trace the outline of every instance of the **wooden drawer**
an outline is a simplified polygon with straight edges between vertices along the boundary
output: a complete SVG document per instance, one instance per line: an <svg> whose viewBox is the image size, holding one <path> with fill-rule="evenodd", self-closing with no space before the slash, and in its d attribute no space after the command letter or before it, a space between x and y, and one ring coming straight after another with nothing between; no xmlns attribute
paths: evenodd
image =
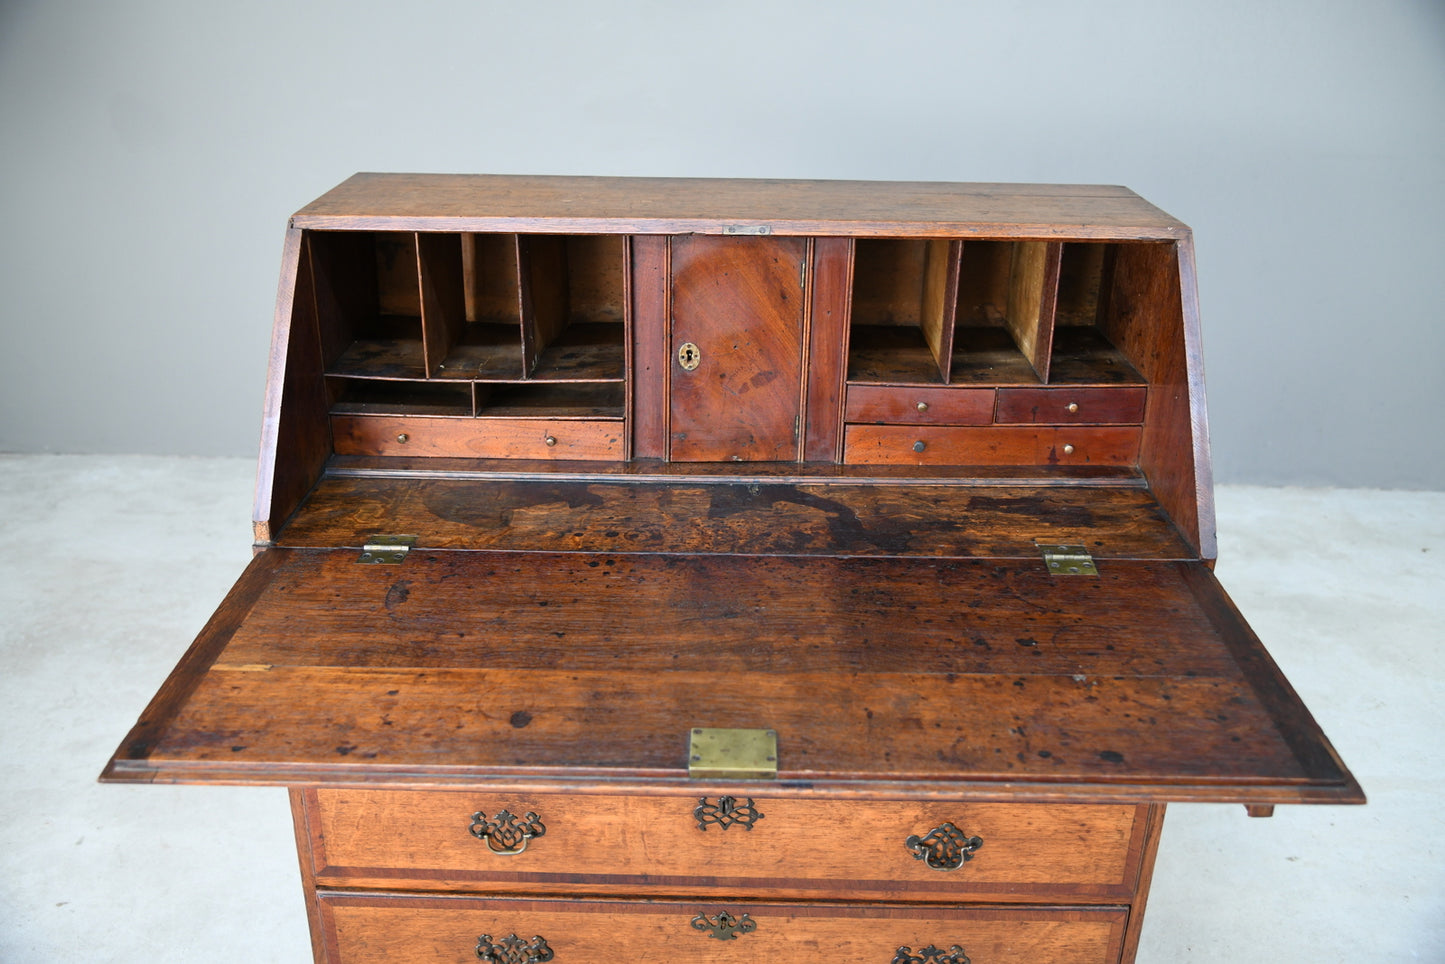
<svg viewBox="0 0 1445 964"><path fill-rule="evenodd" d="M502 899L431 896L323 894L318 900L324 941L332 964L453 962L550 960L558 964L613 962L669 964L812 960L852 964L888 964L897 960L943 962L970 960L974 964L1102 964L1119 961L1128 911L1119 907L975 908L937 905L779 904L727 901L641 901Z"/></svg>
<svg viewBox="0 0 1445 964"><path fill-rule="evenodd" d="M598 893L621 887L632 893L670 894L750 892L773 897L835 895L841 898L974 899L996 901L1125 902L1134 892L1148 809L1131 806L1048 806L888 801L858 802L780 797L741 798L730 809L723 797L690 795L637 796L384 791L325 789L305 793L318 887L396 887L445 890ZM534 812L545 829L516 855L499 855L469 830L475 813L494 820L504 809L521 820ZM907 847L909 836L925 837L948 822L983 844L954 870L934 870ZM755 819L740 811L751 799Z"/></svg>
<svg viewBox="0 0 1445 964"><path fill-rule="evenodd" d="M845 432L844 462L854 464L1023 465L1134 465L1138 461L1140 430L1136 427L1017 427L1013 426L957 427L869 425L847 425Z"/></svg>
<svg viewBox="0 0 1445 964"><path fill-rule="evenodd" d="M1072 388L1065 385L1046 388L1001 388L998 393L996 422L1003 424L1140 424L1143 420L1147 390L1142 387L1098 388Z"/></svg>
<svg viewBox="0 0 1445 964"><path fill-rule="evenodd" d="M943 388L852 385L847 388L845 422L870 423L968 425L988 425L993 418L994 402L994 388Z"/></svg>
<svg viewBox="0 0 1445 964"><path fill-rule="evenodd" d="M624 422L620 420L582 420L531 418L447 418L412 416L368 416L332 415L331 424L335 452L340 455L377 455L590 460L624 458Z"/></svg>

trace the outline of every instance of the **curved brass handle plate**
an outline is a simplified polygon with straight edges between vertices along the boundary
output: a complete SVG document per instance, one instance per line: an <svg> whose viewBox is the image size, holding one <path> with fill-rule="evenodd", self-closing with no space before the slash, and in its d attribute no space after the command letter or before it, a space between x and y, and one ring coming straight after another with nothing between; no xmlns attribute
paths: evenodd
<svg viewBox="0 0 1445 964"><path fill-rule="evenodd" d="M531 839L543 836L547 830L535 812L527 812L522 819L505 809L488 820L483 810L473 814L469 830L472 835L484 841L493 853L505 856L518 855L525 851Z"/></svg>
<svg viewBox="0 0 1445 964"><path fill-rule="evenodd" d="M749 798L742 804L735 798L726 795L718 798L715 804L709 803L707 797L699 798L699 804L692 813L700 831L706 831L711 823L724 831L734 825L739 825L750 832L756 822L766 816L755 807L753 799Z"/></svg>
<svg viewBox="0 0 1445 964"><path fill-rule="evenodd" d="M911 835L903 842L915 859L923 860L932 869L943 871L956 870L972 858L984 843L980 837L966 835L950 822L946 822L922 837Z"/></svg>
<svg viewBox="0 0 1445 964"><path fill-rule="evenodd" d="M479 937L475 952L478 959L489 964L539 964L553 959L554 953L542 936L535 936L528 942L514 933L494 943L490 934L484 934Z"/></svg>
<svg viewBox="0 0 1445 964"><path fill-rule="evenodd" d="M753 932L757 927L757 923L745 912L739 917L735 917L724 910L715 916L699 914L691 922L692 927L720 940L735 940L738 935Z"/></svg>
<svg viewBox="0 0 1445 964"><path fill-rule="evenodd" d="M910 946L899 947L891 964L972 964L960 945L952 945L946 952L933 945L921 949L915 954Z"/></svg>

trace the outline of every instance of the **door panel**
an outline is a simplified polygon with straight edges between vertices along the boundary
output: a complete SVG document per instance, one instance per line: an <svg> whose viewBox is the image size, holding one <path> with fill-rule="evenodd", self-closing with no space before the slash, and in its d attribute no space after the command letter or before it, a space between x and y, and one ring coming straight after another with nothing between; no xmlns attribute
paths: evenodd
<svg viewBox="0 0 1445 964"><path fill-rule="evenodd" d="M806 239L686 235L672 240L672 308L670 423L670 458L676 461L791 461L799 458Z"/></svg>

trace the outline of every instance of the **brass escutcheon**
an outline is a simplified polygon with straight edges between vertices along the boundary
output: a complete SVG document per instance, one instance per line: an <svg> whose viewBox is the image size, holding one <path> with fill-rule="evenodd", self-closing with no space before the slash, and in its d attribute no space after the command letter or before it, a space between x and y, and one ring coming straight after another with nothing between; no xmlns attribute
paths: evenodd
<svg viewBox="0 0 1445 964"><path fill-rule="evenodd" d="M679 347L678 354L678 363L684 370L689 371L695 370L700 363L700 350L694 343L688 342Z"/></svg>
<svg viewBox="0 0 1445 964"><path fill-rule="evenodd" d="M903 843L916 859L923 860L930 868L941 871L956 870L973 857L983 844L981 837L966 835L950 822L946 822L922 837L910 834Z"/></svg>

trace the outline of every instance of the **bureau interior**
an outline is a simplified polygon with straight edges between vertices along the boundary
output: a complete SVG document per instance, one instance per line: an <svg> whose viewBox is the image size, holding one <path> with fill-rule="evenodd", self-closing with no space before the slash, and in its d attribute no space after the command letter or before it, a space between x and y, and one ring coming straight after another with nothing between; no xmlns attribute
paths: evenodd
<svg viewBox="0 0 1445 964"><path fill-rule="evenodd" d="M863 475L934 468L939 479L1146 485L1194 539L1194 455L1177 444L1191 435L1178 255L1175 241L865 237L809 240L804 277L808 310L795 337L810 344L799 374L808 388L798 403L799 460L777 465L777 471ZM633 267L643 239L627 235L308 230L300 233L280 434L293 440L292 478L279 481L290 496L275 503L285 519L331 464L452 473L498 460L534 460L551 473L633 464L634 436L660 419L632 419L633 407L666 408L671 387L685 377L666 307L642 328L635 317L641 304L671 305L677 282L667 271ZM665 429L643 448L669 462ZM721 474L769 471L755 464L714 466ZM744 328L753 322L739 314L721 323ZM318 395L299 383L308 378L322 386Z"/></svg>

